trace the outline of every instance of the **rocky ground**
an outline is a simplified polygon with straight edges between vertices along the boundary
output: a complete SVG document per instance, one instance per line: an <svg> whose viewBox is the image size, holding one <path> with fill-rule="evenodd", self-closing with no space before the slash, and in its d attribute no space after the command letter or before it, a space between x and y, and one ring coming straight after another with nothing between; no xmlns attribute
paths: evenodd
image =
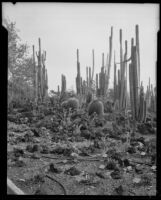
<svg viewBox="0 0 161 200"><path fill-rule="evenodd" d="M8 127L7 170L7 176L22 190L27 194L66 195L128 195L132 196L145 195L147 196L156 195L156 118L151 116L148 122L137 125L136 131L134 135L130 137L128 136L132 129L121 114L113 113L106 114L106 119L101 119L96 116L89 117L84 110L65 113L60 107L55 108L44 108L37 113L30 110L14 109L8 115Z"/></svg>

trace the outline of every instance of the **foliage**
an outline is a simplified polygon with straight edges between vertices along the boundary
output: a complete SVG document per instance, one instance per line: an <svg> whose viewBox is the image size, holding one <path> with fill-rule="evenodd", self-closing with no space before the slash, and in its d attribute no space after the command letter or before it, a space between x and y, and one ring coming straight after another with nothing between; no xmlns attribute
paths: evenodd
<svg viewBox="0 0 161 200"><path fill-rule="evenodd" d="M19 31L16 27L16 23L11 21L7 19L4 19L3 23L5 27L8 31L8 84L8 91L9 103L14 99L19 99L19 101L21 97L25 95L30 98L31 95L32 97L32 92L31 88L33 84L33 70L32 59L29 55L29 46L21 41L21 40L18 33Z"/></svg>

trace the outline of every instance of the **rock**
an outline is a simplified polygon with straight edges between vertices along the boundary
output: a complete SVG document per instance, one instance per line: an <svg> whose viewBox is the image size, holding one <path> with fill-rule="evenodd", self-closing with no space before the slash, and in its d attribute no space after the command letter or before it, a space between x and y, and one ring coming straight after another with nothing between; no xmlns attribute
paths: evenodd
<svg viewBox="0 0 161 200"><path fill-rule="evenodd" d="M116 170L111 173L111 177L114 179L121 179L122 177L120 173L120 171Z"/></svg>
<svg viewBox="0 0 161 200"><path fill-rule="evenodd" d="M108 171L106 172L105 173L105 177L107 178L111 178L111 175L112 171Z"/></svg>
<svg viewBox="0 0 161 200"><path fill-rule="evenodd" d="M113 190L113 195L126 195L126 191L124 187L121 185L117 187L116 187L114 191Z"/></svg>
<svg viewBox="0 0 161 200"><path fill-rule="evenodd" d="M33 138L33 143L40 143L40 139L36 138Z"/></svg>
<svg viewBox="0 0 161 200"><path fill-rule="evenodd" d="M116 162L112 160L109 160L108 162L107 160L106 169L113 170L116 168Z"/></svg>
<svg viewBox="0 0 161 200"><path fill-rule="evenodd" d="M142 149L144 145L142 142L138 142L139 147Z"/></svg>
<svg viewBox="0 0 161 200"><path fill-rule="evenodd" d="M19 157L24 155L24 150L21 148L17 148L13 147L15 148L13 149L15 157Z"/></svg>
<svg viewBox="0 0 161 200"><path fill-rule="evenodd" d="M86 139L90 139L91 135L90 131L86 130L81 130L81 137L84 137Z"/></svg>
<svg viewBox="0 0 161 200"><path fill-rule="evenodd" d="M50 172L57 173L61 173L63 171L59 168L58 170L58 167L57 167L52 163L50 163L49 170Z"/></svg>
<svg viewBox="0 0 161 200"><path fill-rule="evenodd" d="M40 137L41 136L41 132L40 132L39 128L34 127L32 128L31 129L31 130L34 134L35 137Z"/></svg>
<svg viewBox="0 0 161 200"><path fill-rule="evenodd" d="M128 146L127 152L131 154L136 153L136 149L134 147L130 146L129 148Z"/></svg>
<svg viewBox="0 0 161 200"><path fill-rule="evenodd" d="M94 148L101 149L102 147L102 145L100 140L96 138L94 141Z"/></svg>
<svg viewBox="0 0 161 200"><path fill-rule="evenodd" d="M96 175L101 178L104 179L105 179L105 174L102 172L96 172Z"/></svg>
<svg viewBox="0 0 161 200"><path fill-rule="evenodd" d="M99 169L105 169L106 166L102 164L102 165L99 166Z"/></svg>
<svg viewBox="0 0 161 200"><path fill-rule="evenodd" d="M50 151L49 147L45 145L42 145L40 151L40 153L44 154L48 154Z"/></svg>
<svg viewBox="0 0 161 200"><path fill-rule="evenodd" d="M151 163L154 164L156 163L156 153L155 153L151 155Z"/></svg>
<svg viewBox="0 0 161 200"><path fill-rule="evenodd" d="M79 156L77 153L73 152L71 153L71 157L76 158L80 157Z"/></svg>
<svg viewBox="0 0 161 200"><path fill-rule="evenodd" d="M91 115L95 113L99 116L103 116L104 112L104 107L103 103L99 100L94 100L89 104L88 109L88 115Z"/></svg>
<svg viewBox="0 0 161 200"><path fill-rule="evenodd" d="M138 164L138 165L135 166L135 172L138 174L142 174L143 172L143 167L142 166Z"/></svg>
<svg viewBox="0 0 161 200"><path fill-rule="evenodd" d="M151 180L152 182L151 177L147 174L143 174L141 177L141 185L147 186L151 185Z"/></svg>
<svg viewBox="0 0 161 200"><path fill-rule="evenodd" d="M31 157L31 158L36 159L40 159L41 157L41 156L34 152Z"/></svg>
<svg viewBox="0 0 161 200"><path fill-rule="evenodd" d="M32 154L33 150L33 145L30 144L26 146L26 151L31 152Z"/></svg>
<svg viewBox="0 0 161 200"><path fill-rule="evenodd" d="M36 190L34 194L35 195L49 195L46 190L42 187L37 189Z"/></svg>
<svg viewBox="0 0 161 200"><path fill-rule="evenodd" d="M42 151L42 147L36 144L34 145L33 146L33 152L40 151L38 152Z"/></svg>
<svg viewBox="0 0 161 200"><path fill-rule="evenodd" d="M127 171L130 172L132 171L132 166L127 166Z"/></svg>
<svg viewBox="0 0 161 200"><path fill-rule="evenodd" d="M132 182L137 184L141 182L141 178L135 178L132 180L134 181Z"/></svg>
<svg viewBox="0 0 161 200"><path fill-rule="evenodd" d="M104 158L107 158L108 155L105 153L101 156Z"/></svg>
<svg viewBox="0 0 161 200"><path fill-rule="evenodd" d="M44 183L45 181L45 175L41 173L37 173L39 174L36 174L30 179L27 181L34 183L35 184L40 183Z"/></svg>
<svg viewBox="0 0 161 200"><path fill-rule="evenodd" d="M64 173L69 175L74 176L81 174L81 173L76 167L73 167L69 168L67 171L66 169Z"/></svg>
<svg viewBox="0 0 161 200"><path fill-rule="evenodd" d="M128 159L124 159L123 162L123 163L125 167L130 166L130 163Z"/></svg>
<svg viewBox="0 0 161 200"><path fill-rule="evenodd" d="M156 165L154 165L151 167L152 171L156 172Z"/></svg>
<svg viewBox="0 0 161 200"><path fill-rule="evenodd" d="M141 156L145 156L147 154L145 152L141 152L140 154Z"/></svg>
<svg viewBox="0 0 161 200"><path fill-rule="evenodd" d="M145 145L145 138L144 137L140 137L136 139L139 143L140 142Z"/></svg>
<svg viewBox="0 0 161 200"><path fill-rule="evenodd" d="M19 158L15 163L15 166L18 167L22 167L26 166L26 164L22 158L20 156L20 160Z"/></svg>

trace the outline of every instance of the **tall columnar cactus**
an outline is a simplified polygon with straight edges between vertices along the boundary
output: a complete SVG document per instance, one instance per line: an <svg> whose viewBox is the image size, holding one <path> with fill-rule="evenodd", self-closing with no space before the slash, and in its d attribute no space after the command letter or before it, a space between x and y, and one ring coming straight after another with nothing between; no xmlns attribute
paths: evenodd
<svg viewBox="0 0 161 200"><path fill-rule="evenodd" d="M91 71L91 67L89 67L89 88L91 88L91 82L92 76Z"/></svg>
<svg viewBox="0 0 161 200"><path fill-rule="evenodd" d="M45 90L44 88L45 93L44 96L46 97L48 94L48 76L47 69L45 69L45 82L44 86Z"/></svg>
<svg viewBox="0 0 161 200"><path fill-rule="evenodd" d="M116 101L117 97L117 88L116 90L117 86L116 80L117 82L116 77L116 66L117 68L116 64L115 55L115 51L114 53L114 103Z"/></svg>
<svg viewBox="0 0 161 200"><path fill-rule="evenodd" d="M119 37L120 41L120 66L121 78L122 81L123 72L123 68L122 70L123 66L122 68L123 62L123 54L122 41L122 29L120 29L120 33Z"/></svg>
<svg viewBox="0 0 161 200"><path fill-rule="evenodd" d="M102 89L101 91L102 87L102 76L100 75L102 75L100 71L99 76L99 95L102 95Z"/></svg>
<svg viewBox="0 0 161 200"><path fill-rule="evenodd" d="M144 105L145 107L144 100L144 89L142 85L142 84L141 82L140 93L140 98L139 111L138 120L141 122L143 122L145 117L144 116L145 113L145 109Z"/></svg>
<svg viewBox="0 0 161 200"><path fill-rule="evenodd" d="M138 64L137 68L138 74L138 86L140 86L140 54L139 39L139 25L136 25L135 27L136 41L136 46L137 56Z"/></svg>
<svg viewBox="0 0 161 200"><path fill-rule="evenodd" d="M45 67L46 55L46 51L44 51L42 55L42 99L44 99L45 98L47 93L46 92L46 82Z"/></svg>
<svg viewBox="0 0 161 200"><path fill-rule="evenodd" d="M94 67L95 63L94 54L94 48L92 51L92 81L93 83L94 73Z"/></svg>
<svg viewBox="0 0 161 200"><path fill-rule="evenodd" d="M132 60L131 65L133 77L133 92L134 100L133 98L134 102L134 119L137 120L138 116L138 101L139 103L138 98L138 80L137 65L137 55L136 46L132 46L132 51L131 58Z"/></svg>
<svg viewBox="0 0 161 200"><path fill-rule="evenodd" d="M83 89L83 81L81 76L80 79L80 94L84 94L82 93Z"/></svg>
<svg viewBox="0 0 161 200"><path fill-rule="evenodd" d="M133 74L132 63L130 63L129 66L129 82L130 92L130 96L131 108L133 119L135 118L135 114L134 99L134 91L133 86L134 88L133 83Z"/></svg>
<svg viewBox="0 0 161 200"><path fill-rule="evenodd" d="M104 66L101 67L100 78L99 76L100 82L100 95L103 96L104 95L105 87L105 77Z"/></svg>
<svg viewBox="0 0 161 200"><path fill-rule="evenodd" d="M34 93L34 97L36 104L37 102L37 69L35 61L35 48L33 44L33 61L34 75L33 79Z"/></svg>
<svg viewBox="0 0 161 200"><path fill-rule="evenodd" d="M85 88L86 90L86 82L87 81L83 80L82 90L82 94L85 95L86 92Z"/></svg>
<svg viewBox="0 0 161 200"><path fill-rule="evenodd" d="M79 49L77 49L77 71L76 84L77 94L80 94L81 92L81 81L80 68L79 55Z"/></svg>
<svg viewBox="0 0 161 200"><path fill-rule="evenodd" d="M106 66L104 64L104 53L102 53L102 67Z"/></svg>
<svg viewBox="0 0 161 200"><path fill-rule="evenodd" d="M57 90L58 96L60 93L60 89L58 84Z"/></svg>
<svg viewBox="0 0 161 200"><path fill-rule="evenodd" d="M118 69L118 94L117 95L118 95L118 99L120 100L120 95L121 95L121 72L120 72L120 69ZM120 103L119 103L119 108L120 108ZM119 101L119 102L121 102Z"/></svg>
<svg viewBox="0 0 161 200"><path fill-rule="evenodd" d="M112 46L113 38L113 27L111 27L111 34L109 38L109 55L108 68L106 74L107 72L105 79L105 94L106 94L109 87L110 74L111 66L112 54L113 44Z"/></svg>
<svg viewBox="0 0 161 200"><path fill-rule="evenodd" d="M87 87L89 87L89 78L88 67L86 67L86 77Z"/></svg>
<svg viewBox="0 0 161 200"><path fill-rule="evenodd" d="M38 61L38 101L42 102L40 101L42 101L42 97L41 88L42 87L41 84L41 76L42 70L41 61L42 63L41 56L41 42L40 37L38 41L39 43L39 49L38 53L36 53Z"/></svg>
<svg viewBox="0 0 161 200"><path fill-rule="evenodd" d="M96 96L98 96L98 87L99 89L98 80L98 74L96 74Z"/></svg>
<svg viewBox="0 0 161 200"><path fill-rule="evenodd" d="M120 96L119 103L119 107L122 108L122 96L123 94L122 95L123 89L123 84L124 80L123 77L124 79L123 72L123 56L122 41L122 29L120 29L119 39L120 41Z"/></svg>
<svg viewBox="0 0 161 200"><path fill-rule="evenodd" d="M126 82L127 84L126 78L127 62L123 62L122 65L122 73L121 88L121 108L126 109L127 97L127 87ZM125 48L124 61L128 60L127 59L127 41L125 41Z"/></svg>
<svg viewBox="0 0 161 200"><path fill-rule="evenodd" d="M61 95L64 95L66 91L66 78L63 74L61 77Z"/></svg>

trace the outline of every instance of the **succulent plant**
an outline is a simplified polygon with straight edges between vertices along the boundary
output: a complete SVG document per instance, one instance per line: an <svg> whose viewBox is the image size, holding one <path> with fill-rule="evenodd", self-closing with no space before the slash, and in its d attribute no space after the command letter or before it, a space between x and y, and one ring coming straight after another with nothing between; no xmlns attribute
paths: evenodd
<svg viewBox="0 0 161 200"><path fill-rule="evenodd" d="M103 103L99 100L93 100L89 105L88 110L88 114L91 115L94 113L97 113L98 116L102 116L104 113L104 107Z"/></svg>

